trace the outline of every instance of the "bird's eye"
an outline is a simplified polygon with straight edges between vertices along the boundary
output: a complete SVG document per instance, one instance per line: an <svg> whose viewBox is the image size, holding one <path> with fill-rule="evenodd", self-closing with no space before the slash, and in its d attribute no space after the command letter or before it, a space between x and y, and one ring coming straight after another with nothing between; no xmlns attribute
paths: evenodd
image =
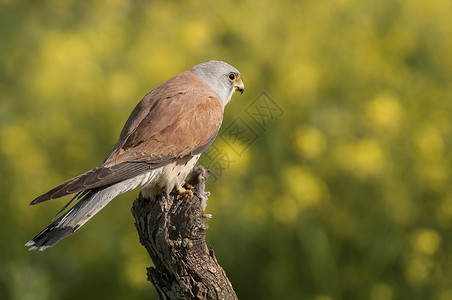
<svg viewBox="0 0 452 300"><path fill-rule="evenodd" d="M236 80L237 76L235 73L230 73L228 76L229 80L232 81Z"/></svg>

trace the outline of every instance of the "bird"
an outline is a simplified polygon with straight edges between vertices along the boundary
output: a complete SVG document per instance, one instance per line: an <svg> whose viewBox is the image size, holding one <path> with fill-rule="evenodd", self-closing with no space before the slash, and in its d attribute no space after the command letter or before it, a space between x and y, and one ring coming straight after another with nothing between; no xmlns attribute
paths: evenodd
<svg viewBox="0 0 452 300"><path fill-rule="evenodd" d="M182 188L183 182L196 163L202 153L208 149L214 141L223 122L224 108L230 101L234 92L244 93L244 86L241 73L234 67L222 61L211 60L199 64L171 78L146 94L133 110L120 133L119 138L100 166L94 168L80 175L66 181L31 201L30 206L72 194L76 194L63 208L56 217L72 204L73 206L32 239L24 245L31 250L44 250L53 246L62 239L72 234L82 226L117 196L132 190L139 189L142 197L151 198L160 193L168 194L173 190L184 196L191 191Z"/></svg>

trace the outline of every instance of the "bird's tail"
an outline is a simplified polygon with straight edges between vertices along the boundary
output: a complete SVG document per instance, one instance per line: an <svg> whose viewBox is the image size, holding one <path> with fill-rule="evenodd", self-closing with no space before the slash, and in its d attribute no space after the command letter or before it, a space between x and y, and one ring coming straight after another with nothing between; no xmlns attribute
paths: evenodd
<svg viewBox="0 0 452 300"><path fill-rule="evenodd" d="M31 240L24 245L31 248L28 250L33 250L37 249L41 251L56 244L60 240L72 234L109 203L114 198L118 195L130 190L123 183L119 183L113 185L92 190L88 192L67 212L56 220Z"/></svg>

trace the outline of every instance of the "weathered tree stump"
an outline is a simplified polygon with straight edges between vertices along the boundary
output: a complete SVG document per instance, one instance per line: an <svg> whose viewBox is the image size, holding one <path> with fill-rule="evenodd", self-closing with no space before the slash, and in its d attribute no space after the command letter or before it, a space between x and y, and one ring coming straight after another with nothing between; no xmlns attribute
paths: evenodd
<svg viewBox="0 0 452 300"><path fill-rule="evenodd" d="M210 173L205 167L195 167L189 176L188 183L193 186L193 196L182 196L176 193L158 195L153 199L143 198L141 194L133 203L132 213L136 221L136 226L141 244L146 248L155 266L147 268L147 277L154 285L161 300L172 299L238 299L224 271L215 258L213 250L207 247L205 240L208 227L205 221L207 217L204 213L208 195L205 191L205 182Z"/></svg>

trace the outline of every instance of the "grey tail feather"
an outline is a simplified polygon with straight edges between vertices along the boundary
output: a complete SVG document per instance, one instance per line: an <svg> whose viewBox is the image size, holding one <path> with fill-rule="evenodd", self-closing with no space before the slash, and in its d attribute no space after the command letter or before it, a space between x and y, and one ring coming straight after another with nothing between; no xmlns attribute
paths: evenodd
<svg viewBox="0 0 452 300"><path fill-rule="evenodd" d="M53 246L62 239L72 234L109 203L115 197L129 190L122 182L109 186L92 190L88 192L68 211L43 230L31 240L24 245L31 248L28 250L33 250L37 249L41 251Z"/></svg>
<svg viewBox="0 0 452 300"><path fill-rule="evenodd" d="M79 192L65 205L60 210L53 218L52 221L54 221L60 216L62 212L66 210L66 208L70 206L73 202L78 200L89 193L93 191L94 190L85 190L87 191L83 191Z"/></svg>

